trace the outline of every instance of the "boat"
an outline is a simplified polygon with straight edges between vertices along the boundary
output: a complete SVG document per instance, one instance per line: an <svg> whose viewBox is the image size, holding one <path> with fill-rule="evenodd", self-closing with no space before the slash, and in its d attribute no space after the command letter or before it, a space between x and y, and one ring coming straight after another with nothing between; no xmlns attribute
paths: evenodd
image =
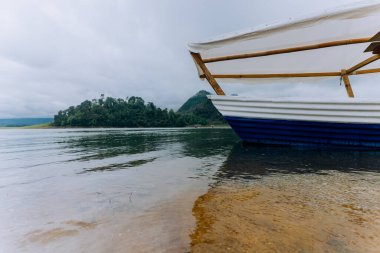
<svg viewBox="0 0 380 253"><path fill-rule="evenodd" d="M257 27L244 31L232 33L201 42L189 43L188 48L197 68L199 77L203 80L207 80L216 94L207 96L237 134L245 143L260 144L300 146L330 146L368 148L380 148L380 99L374 98L357 97L351 84L352 80L356 81L376 75L380 72L380 0L356 3L313 15ZM287 83L311 83L315 85L324 82L341 84L344 97L273 97L273 98L253 96L226 95L219 82L246 84Z"/></svg>

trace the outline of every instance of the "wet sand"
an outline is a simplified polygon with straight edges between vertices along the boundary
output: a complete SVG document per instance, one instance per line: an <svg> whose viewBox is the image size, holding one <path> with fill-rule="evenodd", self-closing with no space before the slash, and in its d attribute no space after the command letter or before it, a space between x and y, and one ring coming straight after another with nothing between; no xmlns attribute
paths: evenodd
<svg viewBox="0 0 380 253"><path fill-rule="evenodd" d="M148 209L135 212L122 211L116 210L112 212L106 212L85 220L70 220L58 222L52 221L41 227L25 234L19 245L20 252L65 252L70 251L78 253L83 252L93 252L97 253L108 252L120 253L129 252L139 253L148 252L166 252L170 253L185 252L189 252L191 239L189 236L192 232L196 224L195 218L192 213L192 207L198 196L203 194L207 191L207 187L198 184L198 188L191 187L175 194L169 200L158 203ZM127 201L132 204L141 200L131 194Z"/></svg>
<svg viewBox="0 0 380 253"><path fill-rule="evenodd" d="M149 252L166 252L170 253L185 252L189 252L190 239L189 234L191 234L194 228L196 223L191 211L193 204L200 192L195 190L184 194L177 198L154 207L139 214L117 213L111 216L98 217L98 222L92 222L73 220L57 223L52 222L48 228L35 230L26 234L20 245L20 251L61 252L66 252L67 249L71 249L75 252L113 252L117 253L132 252L136 253Z"/></svg>
<svg viewBox="0 0 380 253"><path fill-rule="evenodd" d="M343 173L331 171L323 175L313 174L272 176L251 184L225 184L214 187L205 194L198 198L193 207L193 213L197 220L196 230L191 234L191 252L356 252L371 253L380 252L380 192L379 175L371 173Z"/></svg>

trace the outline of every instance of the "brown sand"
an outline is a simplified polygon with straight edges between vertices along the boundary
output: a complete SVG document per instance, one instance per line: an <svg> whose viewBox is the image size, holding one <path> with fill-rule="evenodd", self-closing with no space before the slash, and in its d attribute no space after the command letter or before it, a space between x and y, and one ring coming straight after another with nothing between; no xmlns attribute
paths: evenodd
<svg viewBox="0 0 380 253"><path fill-rule="evenodd" d="M380 191L379 176L370 174L371 181L366 180L368 175L348 174L333 172L329 175L291 175L283 177L275 177L260 181L252 185L239 185L233 184L214 187L196 201L193 208L193 213L197 220L196 230L191 234L192 241L191 246L191 252L367 252L380 252Z"/></svg>
<svg viewBox="0 0 380 253"><path fill-rule="evenodd" d="M49 222L46 227L35 230L25 235L24 239L20 244L20 251L39 252L43 249L47 252L67 252L71 250L78 253L85 252L92 252L96 253L107 252L131 252L135 253L156 252L165 252L170 253L185 252L189 252L190 239L189 235L195 226L195 220L192 214L192 206L197 197L206 191L201 189L195 189L191 191L179 194L178 197L168 202L164 202L157 205L148 210L138 213L118 212L112 213L108 213L104 216L99 215L96 222L92 222L77 220L71 220L59 222Z"/></svg>
<svg viewBox="0 0 380 253"><path fill-rule="evenodd" d="M128 225L123 224L119 227L114 227L114 231L118 231L114 236L107 238L107 242L103 243L99 248L103 248L105 252L128 252L141 253L150 252L183 253L189 251L190 240L189 235L192 231L195 225L195 221L191 212L193 203L196 198L192 192L172 201L157 206L149 211L143 213L137 217L131 219L122 214L119 219L128 219Z"/></svg>
<svg viewBox="0 0 380 253"><path fill-rule="evenodd" d="M67 229L60 227L56 228L54 228L46 231L36 230L28 234L27 237L30 242L36 242L44 244L46 244L64 237L74 236L78 234L79 232L78 230L72 229Z"/></svg>
<svg viewBox="0 0 380 253"><path fill-rule="evenodd" d="M52 252L67 252L67 249L75 249L75 252L188 252L190 242L192 252L333 252L364 252L369 253L380 252L380 174L348 174L330 171L329 175L318 175L314 174L304 175L273 176L247 184L235 182L214 187L199 198L200 190L182 193L173 201L162 203L138 215L118 212L102 217L93 222L71 220L49 224L48 228L34 231L26 235L25 247L35 245L36 253L40 247L45 247Z"/></svg>
<svg viewBox="0 0 380 253"><path fill-rule="evenodd" d="M57 240L62 238L75 236L79 233L81 229L89 230L95 228L96 223L85 222L85 221L70 220L60 224L64 226L61 226L45 230L36 230L29 233L26 236L27 241L31 242L38 243L46 244Z"/></svg>

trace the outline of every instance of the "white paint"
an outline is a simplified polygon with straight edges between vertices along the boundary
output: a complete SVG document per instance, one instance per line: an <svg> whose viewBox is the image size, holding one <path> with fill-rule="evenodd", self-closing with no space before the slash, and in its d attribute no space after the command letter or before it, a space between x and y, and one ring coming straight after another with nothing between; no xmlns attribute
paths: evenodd
<svg viewBox="0 0 380 253"><path fill-rule="evenodd" d="M316 98L312 99L290 98L262 99L258 99L246 97L232 96L223 96L211 95L209 97L215 106L223 116L251 118L276 119L287 120L298 120L328 122L355 123L359 123L380 124L380 100L368 99L320 99Z"/></svg>

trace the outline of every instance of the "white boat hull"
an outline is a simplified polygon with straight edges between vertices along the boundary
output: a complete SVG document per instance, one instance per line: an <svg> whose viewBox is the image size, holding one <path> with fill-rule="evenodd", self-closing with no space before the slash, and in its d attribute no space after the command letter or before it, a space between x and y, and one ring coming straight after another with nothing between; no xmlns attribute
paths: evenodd
<svg viewBox="0 0 380 253"><path fill-rule="evenodd" d="M344 99L336 100L318 99L306 100L286 98L272 99L257 99L245 97L233 96L221 96L213 95L209 97L215 106L243 141L254 143L289 145L317 145L370 147L380 147L380 101L365 99Z"/></svg>

